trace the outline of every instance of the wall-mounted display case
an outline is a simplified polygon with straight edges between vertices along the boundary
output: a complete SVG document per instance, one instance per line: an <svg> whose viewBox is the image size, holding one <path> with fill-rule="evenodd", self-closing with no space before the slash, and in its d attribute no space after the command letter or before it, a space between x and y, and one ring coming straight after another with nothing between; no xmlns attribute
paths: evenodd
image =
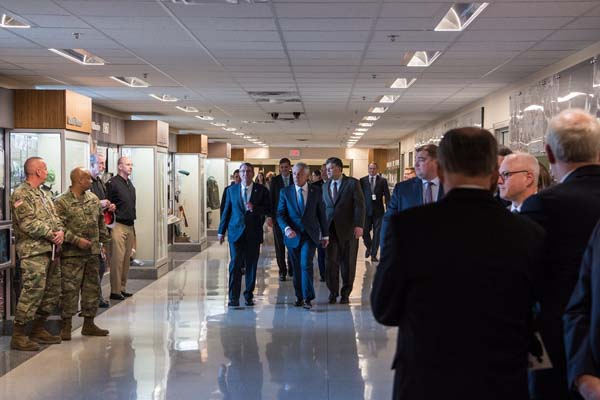
<svg viewBox="0 0 600 400"><path fill-rule="evenodd" d="M135 223L136 239L136 257L144 262L144 266L139 268L153 267L157 268L167 264L167 148L155 146L141 146L127 145L121 147L121 155L130 158L133 163L133 170L130 178L136 190L136 210L137 218Z"/></svg>
<svg viewBox="0 0 600 400"><path fill-rule="evenodd" d="M176 251L200 251L207 245L206 200L206 182L205 169L206 157L201 154L174 154L174 177L173 210L179 221L174 223L174 232L172 248Z"/></svg>
<svg viewBox="0 0 600 400"><path fill-rule="evenodd" d="M23 167L26 160L30 157L41 157L45 160L48 170L48 178L43 187L52 193L53 197L66 190L70 185L69 176L72 169L79 166L89 168L90 151L89 146L89 135L66 130L47 130L11 130L10 135L10 189L11 193L25 178Z"/></svg>
<svg viewBox="0 0 600 400"><path fill-rule="evenodd" d="M220 221L220 209L222 196L225 189L230 183L230 174L227 172L229 167L235 164L239 167L239 163L230 163L229 159L225 158L208 158L206 161L206 212L207 228L216 234Z"/></svg>

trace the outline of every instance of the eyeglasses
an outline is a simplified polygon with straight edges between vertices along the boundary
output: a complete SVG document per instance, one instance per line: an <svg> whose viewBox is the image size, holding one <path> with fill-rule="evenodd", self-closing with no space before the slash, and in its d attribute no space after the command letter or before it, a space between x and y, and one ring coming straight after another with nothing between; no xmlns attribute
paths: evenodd
<svg viewBox="0 0 600 400"><path fill-rule="evenodd" d="M531 171L525 170L520 170L518 171L508 171L502 172L500 173L500 177L504 180L510 179L509 178L513 175L519 173L528 173Z"/></svg>

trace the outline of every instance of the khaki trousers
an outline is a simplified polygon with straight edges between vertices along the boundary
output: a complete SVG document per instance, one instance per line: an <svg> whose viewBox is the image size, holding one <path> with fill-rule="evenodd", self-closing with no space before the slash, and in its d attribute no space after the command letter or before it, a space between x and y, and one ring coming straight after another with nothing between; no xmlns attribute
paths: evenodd
<svg viewBox="0 0 600 400"><path fill-rule="evenodd" d="M125 291L128 275L130 263L130 258L135 238L134 227L116 223L112 231L112 251L110 265L110 274L111 294L120 294Z"/></svg>

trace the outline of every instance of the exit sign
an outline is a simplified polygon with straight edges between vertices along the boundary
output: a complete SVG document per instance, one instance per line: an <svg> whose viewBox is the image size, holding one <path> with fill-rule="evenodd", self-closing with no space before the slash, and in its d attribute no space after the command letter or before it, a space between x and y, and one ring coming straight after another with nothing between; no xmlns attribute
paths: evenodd
<svg viewBox="0 0 600 400"><path fill-rule="evenodd" d="M300 157L300 150L298 149L293 149L289 151L289 156L292 157Z"/></svg>

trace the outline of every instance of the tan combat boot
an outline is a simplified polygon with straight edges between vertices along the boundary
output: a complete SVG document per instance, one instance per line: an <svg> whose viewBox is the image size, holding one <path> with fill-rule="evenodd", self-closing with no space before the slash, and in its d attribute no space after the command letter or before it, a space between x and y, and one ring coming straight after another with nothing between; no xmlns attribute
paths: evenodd
<svg viewBox="0 0 600 400"><path fill-rule="evenodd" d="M25 333L25 325L20 325L15 323L13 329L13 333L11 341L11 348L16 350L25 351L38 351L40 348L39 344L30 340L29 338Z"/></svg>
<svg viewBox="0 0 600 400"><path fill-rule="evenodd" d="M72 317L67 317L69 318L63 318L62 321L62 325L61 329L60 336L63 341L67 341L71 340L72 322Z"/></svg>
<svg viewBox="0 0 600 400"><path fill-rule="evenodd" d="M50 334L44 327L45 318L37 318L33 321L31 333L30 332L29 339L40 344L57 344L61 342L61 338L62 337Z"/></svg>
<svg viewBox="0 0 600 400"><path fill-rule="evenodd" d="M107 336L109 333L109 331L104 329L99 328L99 327L94 324L94 318L90 317L84 317L84 323L81 331L82 335L91 336Z"/></svg>

